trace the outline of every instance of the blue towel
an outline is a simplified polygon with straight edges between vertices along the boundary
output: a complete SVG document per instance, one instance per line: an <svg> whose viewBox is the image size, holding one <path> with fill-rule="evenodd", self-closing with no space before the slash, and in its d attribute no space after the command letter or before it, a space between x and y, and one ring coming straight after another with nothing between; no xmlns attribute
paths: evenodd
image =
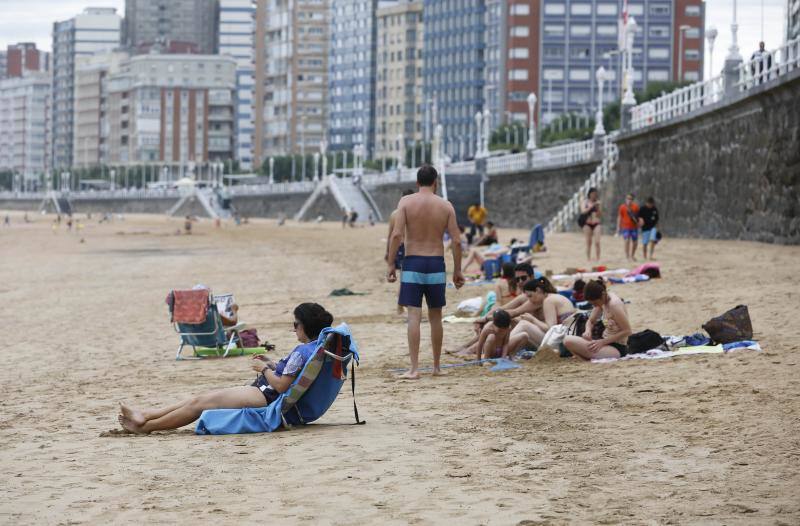
<svg viewBox="0 0 800 526"><path fill-rule="evenodd" d="M491 372L500 372L522 368L517 364L506 358L501 358L496 360L496 364L492 367L490 369Z"/></svg>
<svg viewBox="0 0 800 526"><path fill-rule="evenodd" d="M196 424L195 434L225 434L271 432L280 428L282 424L281 411L284 399L289 395L289 389L268 406L257 408L205 410ZM321 417L332 404L341 389L344 379L334 378L332 374L333 360L328 359L315 380L295 406L296 410L289 410L285 416L288 423L293 425L312 422ZM357 362L359 358L356 343L352 337L348 326L344 323L335 328L326 328L319 334L314 350L324 345L327 335L333 332L350 338L350 350ZM346 366L343 370L345 377L347 373ZM295 381L302 376L302 371Z"/></svg>

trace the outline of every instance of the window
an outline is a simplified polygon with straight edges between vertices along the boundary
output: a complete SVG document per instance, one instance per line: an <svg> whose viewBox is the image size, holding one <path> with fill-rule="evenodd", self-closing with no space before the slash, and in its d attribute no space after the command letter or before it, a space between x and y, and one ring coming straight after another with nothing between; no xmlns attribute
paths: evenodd
<svg viewBox="0 0 800 526"><path fill-rule="evenodd" d="M585 90L572 90L569 95L569 99L570 103L583 105L589 103L590 97L589 92Z"/></svg>
<svg viewBox="0 0 800 526"><path fill-rule="evenodd" d="M545 6L545 15L561 15L565 14L565 5L562 3L552 3L548 2Z"/></svg>
<svg viewBox="0 0 800 526"><path fill-rule="evenodd" d="M585 47L579 46L573 46L570 50L570 57L578 59L588 59L590 56L590 49Z"/></svg>
<svg viewBox="0 0 800 526"><path fill-rule="evenodd" d="M587 25L570 25L570 34L573 36L588 36L591 32L591 27Z"/></svg>
<svg viewBox="0 0 800 526"><path fill-rule="evenodd" d="M558 24L544 24L544 32L546 36L563 36L565 30L564 25Z"/></svg>
<svg viewBox="0 0 800 526"><path fill-rule="evenodd" d="M528 80L528 70L524 69L510 69L508 75L508 80L515 80L524 81Z"/></svg>
<svg viewBox="0 0 800 526"><path fill-rule="evenodd" d="M612 24L599 24L596 29L597 35L604 36L617 36L617 26Z"/></svg>
<svg viewBox="0 0 800 526"><path fill-rule="evenodd" d="M668 16L670 13L670 6L667 4L651 4L649 10L651 15L658 16Z"/></svg>
<svg viewBox="0 0 800 526"><path fill-rule="evenodd" d="M597 15L604 16L617 16L617 4L599 4L597 7Z"/></svg>
<svg viewBox="0 0 800 526"><path fill-rule="evenodd" d="M685 7L685 15L688 16L695 17L699 17L701 14L701 7L698 5L689 5Z"/></svg>
<svg viewBox="0 0 800 526"><path fill-rule="evenodd" d="M517 15L524 16L530 14L530 10L529 5L525 4L515 4L510 7L510 15Z"/></svg>
<svg viewBox="0 0 800 526"><path fill-rule="evenodd" d="M683 75L685 81L696 81L700 80L699 77L699 72L697 71L685 71Z"/></svg>
<svg viewBox="0 0 800 526"><path fill-rule="evenodd" d="M684 52L684 57L687 61L688 60L696 61L700 59L700 54L699 50L695 49L686 49Z"/></svg>
<svg viewBox="0 0 800 526"><path fill-rule="evenodd" d="M628 14L631 15L638 16L642 16L644 13L644 6L640 4L632 4L628 6Z"/></svg>
<svg viewBox="0 0 800 526"><path fill-rule="evenodd" d="M511 37L529 37L529 28L526 26L514 26L510 28L510 33L509 33Z"/></svg>
<svg viewBox="0 0 800 526"><path fill-rule="evenodd" d="M690 39L699 39L700 37L700 29L696 27L690 27L684 31L685 38Z"/></svg>
<svg viewBox="0 0 800 526"><path fill-rule="evenodd" d="M649 29L649 36L652 38L669 38L669 26L663 25L651 25Z"/></svg>
<svg viewBox="0 0 800 526"><path fill-rule="evenodd" d="M666 70L657 70L649 70L646 78L650 81L669 81L669 72Z"/></svg>
<svg viewBox="0 0 800 526"><path fill-rule="evenodd" d="M571 15L591 15L592 9L591 4L586 4L581 3L577 4L571 4Z"/></svg>
<svg viewBox="0 0 800 526"><path fill-rule="evenodd" d="M558 47L554 46L545 46L543 52L545 58L550 59L558 59L563 58L564 54L564 48L559 46Z"/></svg>
<svg viewBox="0 0 800 526"><path fill-rule="evenodd" d="M590 80L590 70L583 68L572 68L569 73L569 80L574 81L586 81Z"/></svg>
<svg viewBox="0 0 800 526"><path fill-rule="evenodd" d="M529 48L510 48L509 51L509 59L529 59Z"/></svg>
<svg viewBox="0 0 800 526"><path fill-rule="evenodd" d="M543 74L545 80L563 80L564 76L563 69L557 68L559 69L553 68L545 68Z"/></svg>
<svg viewBox="0 0 800 526"><path fill-rule="evenodd" d="M669 59L670 54L670 50L667 48L658 48L652 47L654 48L649 48L648 53L648 58L653 59Z"/></svg>

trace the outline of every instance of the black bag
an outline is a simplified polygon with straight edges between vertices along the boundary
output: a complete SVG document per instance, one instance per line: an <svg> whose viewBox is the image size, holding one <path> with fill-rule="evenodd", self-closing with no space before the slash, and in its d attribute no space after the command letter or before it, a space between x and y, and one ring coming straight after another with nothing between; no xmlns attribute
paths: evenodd
<svg viewBox="0 0 800 526"><path fill-rule="evenodd" d="M664 339L657 332L647 329L646 330L633 334L629 336L627 345L628 349L628 354L635 354L642 353L660 346L664 343Z"/></svg>
<svg viewBox="0 0 800 526"><path fill-rule="evenodd" d="M751 340L753 336L751 320L750 319L748 309L746 305L739 305L734 308L717 317L711 319L702 326L714 343L722 344L746 340Z"/></svg>

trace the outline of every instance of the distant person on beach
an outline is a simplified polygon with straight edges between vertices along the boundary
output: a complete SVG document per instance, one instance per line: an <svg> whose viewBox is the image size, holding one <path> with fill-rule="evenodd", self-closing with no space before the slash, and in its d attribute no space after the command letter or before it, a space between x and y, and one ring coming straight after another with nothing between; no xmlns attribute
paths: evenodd
<svg viewBox="0 0 800 526"><path fill-rule="evenodd" d="M342 226L343 230L346 227L349 220L349 214L346 208L342 207Z"/></svg>
<svg viewBox="0 0 800 526"><path fill-rule="evenodd" d="M587 260L591 261L591 248L594 243L597 261L599 261L601 249L600 244L602 232L601 218L602 214L598 191L596 188L590 188L587 193L587 197L581 204L581 213L579 217L579 226L582 228L586 242L586 252Z"/></svg>
<svg viewBox="0 0 800 526"><path fill-rule="evenodd" d="M190 215L185 216L184 229L184 233L189 236L192 232L192 219Z"/></svg>
<svg viewBox="0 0 800 526"><path fill-rule="evenodd" d="M584 291L585 299L594 306L586 325L586 330L582 336L566 336L563 345L574 355L585 360L604 358L617 358L624 357L627 353L627 341L632 331L626 307L622 300L615 294L607 291L604 282L600 280L593 280L586 284ZM592 340L592 330L595 323L602 318L604 326L604 331L601 339Z"/></svg>
<svg viewBox="0 0 800 526"><path fill-rule="evenodd" d="M655 201L653 197L648 197L645 201L644 206L640 209L639 216L639 223L641 227L643 254L645 260L654 258L654 253L657 242L657 224L659 219L658 212ZM650 248L649 258L648 256L648 244Z"/></svg>
<svg viewBox="0 0 800 526"><path fill-rule="evenodd" d="M385 252L384 260L388 265L390 262L390 255L389 250L392 234L396 223L397 209L396 209L389 215L389 227L387 237L386 254ZM402 270L402 264L405 253L405 247L403 242L401 242L394 256L394 265L397 270ZM401 198L414 193L413 189L406 189L401 193ZM404 311L403 306L398 304L398 314L402 314Z"/></svg>
<svg viewBox="0 0 800 526"><path fill-rule="evenodd" d="M621 204L618 210L617 225L617 232L623 236L626 259L630 261L636 261L636 252L638 239L639 217L639 207L634 200L635 197L631 192L625 196L625 202Z"/></svg>
<svg viewBox="0 0 800 526"><path fill-rule="evenodd" d="M10 217L7 213L4 218L4 226L9 227L10 225Z"/></svg>
<svg viewBox="0 0 800 526"><path fill-rule="evenodd" d="M494 244L498 243L498 233L494 223L490 221L486 222L487 229L486 233L479 238L476 242L476 246L490 246Z"/></svg>
<svg viewBox="0 0 800 526"><path fill-rule="evenodd" d="M315 303L302 303L294 309L294 328L297 338L301 343L288 356L275 363L263 355L255 355L251 361L250 368L258 373L257 379L251 385L214 390L159 409L138 409L124 403L120 404L120 412L118 420L124 429L132 433L147 434L155 431L175 429L189 424L197 420L205 409L231 409L264 407L276 400L280 394L288 390L316 349L315 343L321 331L333 323L333 316L321 306Z"/></svg>
<svg viewBox="0 0 800 526"><path fill-rule="evenodd" d="M358 217L358 213L354 210L353 209L350 213L349 218L349 225L350 227L354 227Z"/></svg>
<svg viewBox="0 0 800 526"><path fill-rule="evenodd" d="M751 72L756 84L760 84L769 80L770 71L772 67L772 55L765 49L765 44L762 40L759 44L759 49L754 52L751 56Z"/></svg>
<svg viewBox="0 0 800 526"><path fill-rule="evenodd" d="M399 304L408 309L408 342L411 367L401 378L418 380L420 333L422 299L424 295L427 304L433 354L433 375L441 375L440 361L443 337L442 309L445 305L446 272L443 241L444 233L448 232L452 240L458 239L460 234L453 206L447 201L436 195L438 173L431 165L424 165L417 172L417 193L403 197L398 205L395 225L390 240L388 254L395 254L401 243L405 242L405 255L401 277ZM451 243L454 263L453 280L456 288L460 288L465 283L461 268L461 246L457 243ZM397 270L393 261L388 261L387 280L394 283L397 278Z"/></svg>
<svg viewBox="0 0 800 526"><path fill-rule="evenodd" d="M470 230L467 236L469 244L473 243L476 233L479 233L482 237L484 233L484 224L488 214L487 209L477 202L468 208L467 215L470 222Z"/></svg>

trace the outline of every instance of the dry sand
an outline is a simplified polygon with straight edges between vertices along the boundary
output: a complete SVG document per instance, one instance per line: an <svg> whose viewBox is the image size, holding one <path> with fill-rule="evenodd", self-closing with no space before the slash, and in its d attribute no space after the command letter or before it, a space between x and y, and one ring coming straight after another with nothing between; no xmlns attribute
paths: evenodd
<svg viewBox="0 0 800 526"><path fill-rule="evenodd" d="M52 231L48 217L24 226L18 213L11 228L0 227L0 315L5 343L0 371L0 524L156 523L403 524L453 523L470 524L799 524L800 518L800 363L798 335L800 248L755 243L667 239L658 248L664 279L614 288L628 300L635 331L650 327L664 334L694 332L706 319L742 302L749 305L756 335L766 352L596 364L534 359L516 371L495 374L482 367L456 367L444 378L425 377L417 383L397 382L387 370L407 364L404 321L393 313L397 287L382 280L384 226L342 230L338 224L276 226L273 220L216 230L208 220L198 223L192 236L175 236L181 220L139 216L99 226L95 219L79 232ZM143 437L115 434L118 400L144 405L160 404L215 388L251 382L247 358L174 362L177 338L168 323L164 297L170 288L187 288L199 282L237 294L242 316L285 353L294 345L290 310L301 301L318 301L351 326L363 353L356 394L366 426L352 426L352 402L348 388L320 423L288 432L218 437L195 436L190 428ZM576 235L553 235L539 265L556 271L583 264L582 241ZM454 350L470 331L469 325L448 325L444 345ZM621 240L604 238L605 264L621 266ZM344 286L370 295L329 299L330 290ZM485 289L448 290L450 306ZM430 364L430 347L423 342L422 361ZM503 241L520 232L502 231Z"/></svg>

